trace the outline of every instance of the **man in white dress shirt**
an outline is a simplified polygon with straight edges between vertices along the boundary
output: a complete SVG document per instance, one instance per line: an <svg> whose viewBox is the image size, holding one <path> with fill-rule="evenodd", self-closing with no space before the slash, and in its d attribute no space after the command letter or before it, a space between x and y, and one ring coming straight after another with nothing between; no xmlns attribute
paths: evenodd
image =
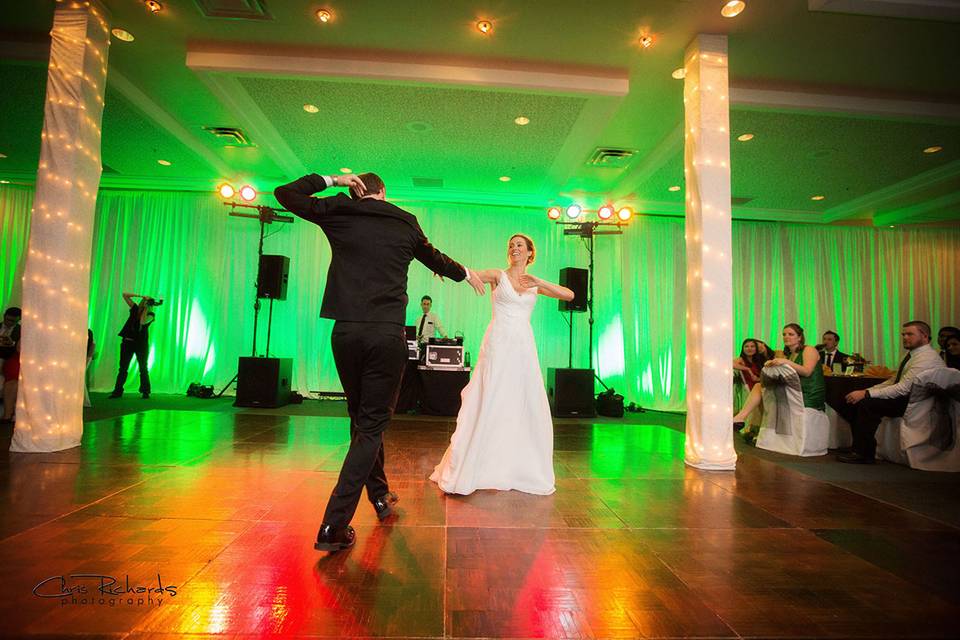
<svg viewBox="0 0 960 640"><path fill-rule="evenodd" d="M927 323L920 321L911 321L904 324L901 331L902 346L909 351L899 366L896 375L868 389L853 391L845 397L850 407L842 415L850 422L853 436L853 452L837 456L840 462L855 464L871 464L875 462L876 444L876 431L883 417L899 417L904 415L908 403L913 382L923 372L945 366L936 351L930 346L931 330Z"/></svg>
<svg viewBox="0 0 960 640"><path fill-rule="evenodd" d="M438 332L445 339L447 335L437 315L431 312L432 302L432 298L428 295L424 295L421 299L421 305L422 315L417 321L417 340L422 345L426 344L429 338L435 337Z"/></svg>

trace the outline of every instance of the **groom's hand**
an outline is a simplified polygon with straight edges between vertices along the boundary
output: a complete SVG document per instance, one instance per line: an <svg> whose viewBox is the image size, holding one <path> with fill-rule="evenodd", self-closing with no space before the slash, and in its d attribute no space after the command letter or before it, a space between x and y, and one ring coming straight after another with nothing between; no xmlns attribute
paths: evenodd
<svg viewBox="0 0 960 640"><path fill-rule="evenodd" d="M334 175L333 180L335 185L338 186L348 187L351 195L355 198L359 198L365 195L366 191L364 183L357 175L351 174L347 174L343 175Z"/></svg>
<svg viewBox="0 0 960 640"><path fill-rule="evenodd" d="M471 285L478 295L482 296L486 293L485 285L476 272L472 270L465 268L467 275L467 282Z"/></svg>

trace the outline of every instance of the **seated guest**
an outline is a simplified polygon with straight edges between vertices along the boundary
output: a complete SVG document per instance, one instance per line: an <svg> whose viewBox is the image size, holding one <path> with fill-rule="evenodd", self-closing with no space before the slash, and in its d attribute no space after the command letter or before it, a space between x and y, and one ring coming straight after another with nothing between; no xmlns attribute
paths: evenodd
<svg viewBox="0 0 960 640"><path fill-rule="evenodd" d="M955 369L960 369L960 334L956 335L952 335L947 338L945 344L945 356L944 358L946 366Z"/></svg>
<svg viewBox="0 0 960 640"><path fill-rule="evenodd" d="M748 338L743 341L740 354L733 362L733 366L734 370L740 371L742 378L750 391L759 380L761 370L765 362L773 357L766 348L761 349L756 339Z"/></svg>
<svg viewBox="0 0 960 640"><path fill-rule="evenodd" d="M84 380L84 407L91 407L92 405L89 394L89 368L95 354L95 344L92 330L88 328L87 344L86 351L86 360Z"/></svg>
<svg viewBox="0 0 960 640"><path fill-rule="evenodd" d="M947 359L947 351L946 346L948 338L952 336L960 336L960 328L949 326L944 326L938 332L937 341L940 351L939 355L946 363Z"/></svg>
<svg viewBox="0 0 960 640"><path fill-rule="evenodd" d="M20 326L20 322L22 313L20 308L16 307L10 307L4 313L3 320L0 324L0 370L2 370L3 363L5 359L12 357L15 351L14 347L19 338ZM3 380L0 376L0 387L2 387Z"/></svg>
<svg viewBox="0 0 960 640"><path fill-rule="evenodd" d="M828 368L833 369L833 364L839 364L844 372L848 365L845 360L850 356L838 350L838 346L840 339L839 334L831 330L827 330L823 335L821 345L818 349L822 364Z"/></svg>
<svg viewBox="0 0 960 640"><path fill-rule="evenodd" d="M12 347L13 353L4 359L2 367L3 379L2 389L3 409L0 424L13 424L18 390L20 367L20 333L18 324L17 330L11 334L15 341Z"/></svg>
<svg viewBox="0 0 960 640"><path fill-rule="evenodd" d="M920 321L910 321L903 325L901 331L902 346L909 352L899 365L897 373L883 382L867 389L854 391L845 396L847 404L844 411L837 411L850 423L853 436L853 452L837 456L840 462L856 464L871 464L875 462L876 448L876 431L883 417L899 417L904 415L908 403L913 382L923 372L945 366L936 351L930 346L931 330L927 323Z"/></svg>
<svg viewBox="0 0 960 640"><path fill-rule="evenodd" d="M764 366L788 365L796 371L800 379L804 407L824 410L825 402L825 384L818 351L812 346L806 345L803 328L795 323L785 325L782 334L784 345L784 357L777 357L767 361ZM733 417L734 427L740 427L746 418L762 401L761 384L755 385L740 412Z"/></svg>

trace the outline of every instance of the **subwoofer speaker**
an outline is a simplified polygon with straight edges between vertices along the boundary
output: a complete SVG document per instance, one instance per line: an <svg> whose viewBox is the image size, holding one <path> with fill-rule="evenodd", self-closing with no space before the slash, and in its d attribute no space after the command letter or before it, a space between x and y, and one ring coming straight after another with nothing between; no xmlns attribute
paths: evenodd
<svg viewBox="0 0 960 640"><path fill-rule="evenodd" d="M552 412L555 417L595 417L594 390L594 371L590 369L548 368L548 396Z"/></svg>
<svg viewBox="0 0 960 640"><path fill-rule="evenodd" d="M257 297L278 300L286 300L290 260L287 256L277 255L262 255L260 259L257 284Z"/></svg>
<svg viewBox="0 0 960 640"><path fill-rule="evenodd" d="M289 403L291 386L292 358L283 358L239 357L237 390L235 406L246 407L274 408L283 406Z"/></svg>
<svg viewBox="0 0 960 640"><path fill-rule="evenodd" d="M568 267L560 270L560 285L572 290L576 296L572 301L559 300L559 310L562 312L582 312L587 310L588 269Z"/></svg>

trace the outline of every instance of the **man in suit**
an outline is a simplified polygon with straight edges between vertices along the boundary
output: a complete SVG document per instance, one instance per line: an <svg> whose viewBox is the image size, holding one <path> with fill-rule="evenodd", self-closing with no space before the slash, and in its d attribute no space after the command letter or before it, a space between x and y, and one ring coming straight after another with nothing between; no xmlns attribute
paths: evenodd
<svg viewBox="0 0 960 640"><path fill-rule="evenodd" d="M840 340L840 336L832 330L827 330L822 337L822 343L817 347L820 355L820 362L827 367L832 369L834 363L841 364L841 371L846 371L847 367L853 365L848 365L845 360L850 356L838 350L838 345Z"/></svg>
<svg viewBox="0 0 960 640"><path fill-rule="evenodd" d="M920 321L911 321L904 324L901 330L902 347L909 352L901 362L896 375L868 389L853 391L846 396L847 410L838 412L850 423L853 436L853 452L837 456L840 462L855 464L874 464L877 445L875 435L882 417L903 417L909 400L911 388L918 375L926 371L945 366L936 351L930 346L931 330L927 323Z"/></svg>
<svg viewBox="0 0 960 640"><path fill-rule="evenodd" d="M392 416L407 355L404 326L407 301L407 269L414 258L437 274L459 282L466 279L481 296L485 287L477 276L430 245L415 216L385 201L385 186L377 174L367 173L359 175L308 175L274 190L278 202L294 214L319 226L329 241L332 253L320 315L335 320L331 341L334 359L347 400L351 423L351 442L317 535L316 550L334 551L352 546L356 536L350 524L364 488L380 520L388 516L399 497L389 490L384 470L383 433ZM312 197L316 193L333 186L348 187L351 196L341 193L331 197Z"/></svg>
<svg viewBox="0 0 960 640"><path fill-rule="evenodd" d="M424 295L421 299L421 306L422 314L420 318L417 322L417 340L422 345L426 344L429 339L433 337L438 333L445 339L447 336L438 316L431 311L432 305L432 298L428 295Z"/></svg>

